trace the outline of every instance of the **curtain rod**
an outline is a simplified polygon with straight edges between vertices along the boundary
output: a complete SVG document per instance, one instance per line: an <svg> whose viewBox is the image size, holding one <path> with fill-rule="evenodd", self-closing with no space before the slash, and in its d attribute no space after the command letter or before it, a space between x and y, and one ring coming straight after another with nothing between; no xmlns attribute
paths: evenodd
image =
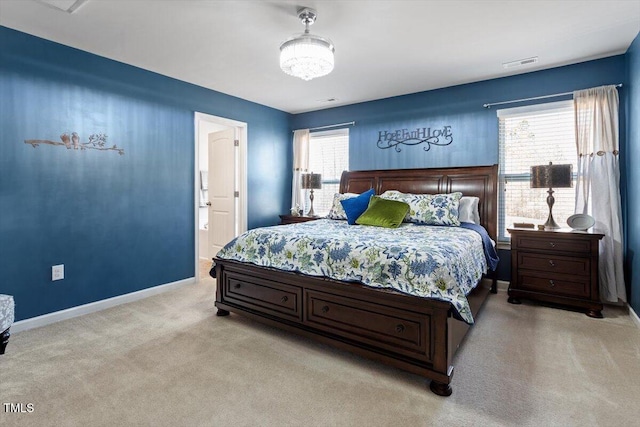
<svg viewBox="0 0 640 427"><path fill-rule="evenodd" d="M355 126L355 121L341 123L329 125L316 127L312 128L309 128L309 132L310 131L325 129L337 127L346 126ZM294 132L296 131L291 131Z"/></svg>
<svg viewBox="0 0 640 427"><path fill-rule="evenodd" d="M507 104L528 101L556 97L564 96L573 94L573 92L564 92L566 93L561 93L549 95L520 99L514 100L483 104L483 108L490 108L491 106ZM622 84L616 84L614 87L619 88L623 86Z"/></svg>

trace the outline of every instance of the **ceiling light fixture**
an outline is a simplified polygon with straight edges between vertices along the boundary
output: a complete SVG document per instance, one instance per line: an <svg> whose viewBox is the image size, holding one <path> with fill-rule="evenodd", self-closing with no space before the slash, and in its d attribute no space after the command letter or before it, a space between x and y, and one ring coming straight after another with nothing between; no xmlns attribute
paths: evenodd
<svg viewBox="0 0 640 427"><path fill-rule="evenodd" d="M333 44L329 39L310 34L309 30L309 26L315 22L317 15L315 10L308 8L304 8L298 11L298 16L305 26L305 32L290 38L281 44L280 49L280 67L285 73L302 79L306 81L329 74L334 69L334 48Z"/></svg>

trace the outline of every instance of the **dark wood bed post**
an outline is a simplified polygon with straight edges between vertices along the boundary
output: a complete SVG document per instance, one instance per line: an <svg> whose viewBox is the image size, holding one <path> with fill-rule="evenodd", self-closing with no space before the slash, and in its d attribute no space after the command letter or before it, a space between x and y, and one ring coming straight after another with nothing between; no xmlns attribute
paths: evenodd
<svg viewBox="0 0 640 427"><path fill-rule="evenodd" d="M497 271L491 271L487 276L492 282L491 286L490 291L492 294L497 294Z"/></svg>
<svg viewBox="0 0 640 427"><path fill-rule="evenodd" d="M217 314L215 315L219 317L227 316L231 313L227 310L223 310L225 309L218 308L216 313ZM215 263L210 270L210 272L209 273L211 277L215 279L216 278ZM218 297L218 293L217 291L217 295Z"/></svg>
<svg viewBox="0 0 640 427"><path fill-rule="evenodd" d="M387 289L372 288L360 284L304 275L235 261L215 258L215 270L210 273L216 280L216 316L226 316L232 311L274 327L296 333L315 340L431 379L429 387L434 394L448 397L452 392L450 384L453 374L453 358L470 326L452 317L450 303L411 296ZM476 167L342 172L340 192L362 193L373 187L378 195L387 190L396 190L407 193L434 194L460 191L465 195L479 197L481 224L495 241L497 232L497 165ZM468 296L470 307L475 318L490 291L483 286L477 286ZM496 276L494 271L485 277L492 279L491 292L496 293Z"/></svg>

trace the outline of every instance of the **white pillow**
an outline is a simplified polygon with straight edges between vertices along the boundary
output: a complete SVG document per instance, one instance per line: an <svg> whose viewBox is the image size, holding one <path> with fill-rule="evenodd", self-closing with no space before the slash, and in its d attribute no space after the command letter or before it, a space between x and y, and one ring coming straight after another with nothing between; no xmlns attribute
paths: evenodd
<svg viewBox="0 0 640 427"><path fill-rule="evenodd" d="M459 209L459 222L468 222L476 224L480 224L479 207L479 198L471 196L462 196L460 200Z"/></svg>
<svg viewBox="0 0 640 427"><path fill-rule="evenodd" d="M346 213L340 201L344 200L358 196L358 194L352 193L335 193L333 199L332 206L328 215L327 214L327 218L337 220L347 220Z"/></svg>

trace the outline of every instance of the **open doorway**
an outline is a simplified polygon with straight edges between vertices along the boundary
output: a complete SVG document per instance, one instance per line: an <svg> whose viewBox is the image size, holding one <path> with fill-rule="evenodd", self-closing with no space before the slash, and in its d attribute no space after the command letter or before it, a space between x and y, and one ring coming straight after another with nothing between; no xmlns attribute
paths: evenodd
<svg viewBox="0 0 640 427"><path fill-rule="evenodd" d="M195 193L195 268L197 279L206 278L211 264L211 260L222 246L247 228L247 181L246 177L247 123L195 112L195 177L194 181Z"/></svg>

